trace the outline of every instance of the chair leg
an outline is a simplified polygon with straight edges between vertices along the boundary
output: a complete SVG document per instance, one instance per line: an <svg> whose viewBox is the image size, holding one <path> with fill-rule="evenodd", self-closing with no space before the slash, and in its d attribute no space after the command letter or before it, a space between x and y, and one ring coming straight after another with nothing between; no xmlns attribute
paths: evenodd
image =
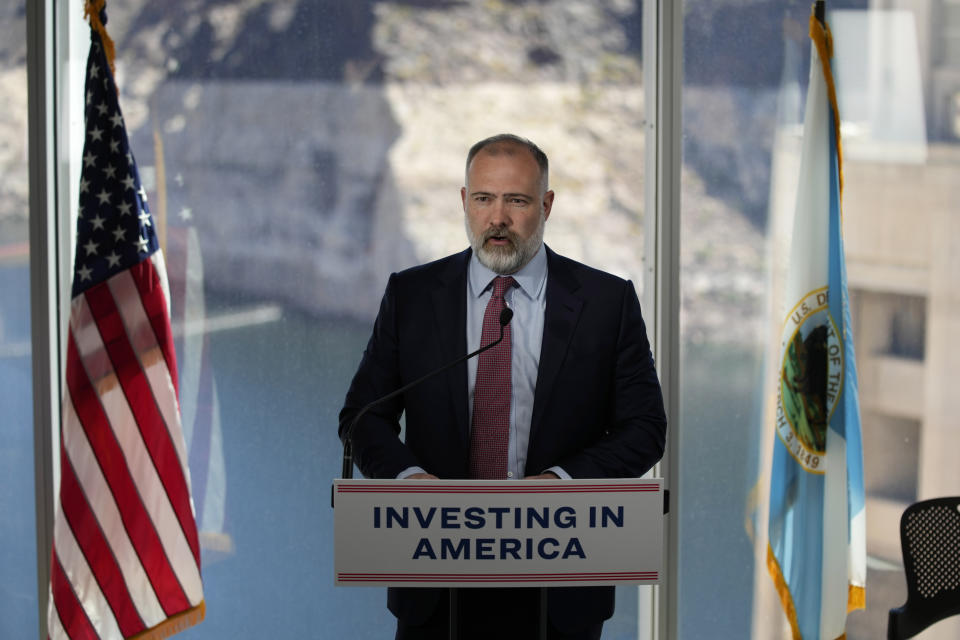
<svg viewBox="0 0 960 640"><path fill-rule="evenodd" d="M903 640L900 634L899 619L901 611L898 609L891 609L889 612L887 634L887 640Z"/></svg>

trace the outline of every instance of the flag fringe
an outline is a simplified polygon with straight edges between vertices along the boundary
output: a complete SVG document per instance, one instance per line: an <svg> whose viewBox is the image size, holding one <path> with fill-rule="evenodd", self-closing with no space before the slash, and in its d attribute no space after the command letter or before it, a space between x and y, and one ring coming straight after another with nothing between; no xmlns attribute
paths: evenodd
<svg viewBox="0 0 960 640"><path fill-rule="evenodd" d="M111 70L111 74L115 75L115 67L114 63L115 55L115 46L113 41L108 34L105 26L99 17L106 4L106 0L87 0L84 10L85 16L93 29L99 34L104 47L104 52Z"/></svg>
<svg viewBox="0 0 960 640"><path fill-rule="evenodd" d="M848 590L848 599L847 614L858 609L866 609L865 586L849 585Z"/></svg>
<svg viewBox="0 0 960 640"><path fill-rule="evenodd" d="M800 633L796 610L789 587L784 578L778 561L771 547L768 543L767 554L767 564L768 570L773 580L785 613L791 626L792 634L794 640L802 640L802 636Z"/></svg>
<svg viewBox="0 0 960 640"><path fill-rule="evenodd" d="M151 628L136 634L127 640L162 640L196 625L204 620L206 611L205 605L205 601L201 601L199 605L171 617Z"/></svg>
<svg viewBox="0 0 960 640"><path fill-rule="evenodd" d="M768 543L767 562L768 570L773 580L784 610L790 624L794 640L803 640L799 629L795 607L789 588L783 576L780 566L770 545ZM847 614L857 609L866 609L865 588L861 586L848 585L848 599ZM846 640L846 633L840 636L835 640Z"/></svg>

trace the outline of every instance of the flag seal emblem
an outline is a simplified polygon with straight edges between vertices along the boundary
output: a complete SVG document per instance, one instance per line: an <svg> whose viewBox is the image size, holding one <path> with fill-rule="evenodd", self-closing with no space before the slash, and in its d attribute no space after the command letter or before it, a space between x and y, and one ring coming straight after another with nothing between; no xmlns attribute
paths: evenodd
<svg viewBox="0 0 960 640"><path fill-rule="evenodd" d="M781 336L781 363L777 399L777 434L793 458L809 473L820 474L825 473L827 428L831 417L838 404L843 380L844 352L835 323L829 312L827 286L810 292L795 306L786 320Z"/></svg>

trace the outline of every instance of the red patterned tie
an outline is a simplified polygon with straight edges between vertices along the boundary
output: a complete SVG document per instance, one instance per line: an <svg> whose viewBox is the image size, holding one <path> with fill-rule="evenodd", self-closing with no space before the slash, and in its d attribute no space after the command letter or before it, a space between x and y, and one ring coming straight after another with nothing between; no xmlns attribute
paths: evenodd
<svg viewBox="0 0 960 640"><path fill-rule="evenodd" d="M506 479L512 390L511 379L511 328L508 324L504 329L504 339L496 346L479 355L475 385L470 445L470 477L474 479ZM499 315L505 307L504 293L517 282L511 277L497 277L494 281L494 289L485 311L480 344L485 345L495 341L500 335Z"/></svg>

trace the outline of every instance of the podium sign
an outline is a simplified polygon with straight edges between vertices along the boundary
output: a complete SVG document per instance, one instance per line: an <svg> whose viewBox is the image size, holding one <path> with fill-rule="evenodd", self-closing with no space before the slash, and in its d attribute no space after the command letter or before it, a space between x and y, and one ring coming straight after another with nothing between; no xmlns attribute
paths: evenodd
<svg viewBox="0 0 960 640"><path fill-rule="evenodd" d="M663 522L663 492L661 479L565 480L545 481L431 480L360 480L334 480L335 532L335 584L342 586L430 586L434 587L527 586L584 586L658 583L661 573Z"/></svg>

